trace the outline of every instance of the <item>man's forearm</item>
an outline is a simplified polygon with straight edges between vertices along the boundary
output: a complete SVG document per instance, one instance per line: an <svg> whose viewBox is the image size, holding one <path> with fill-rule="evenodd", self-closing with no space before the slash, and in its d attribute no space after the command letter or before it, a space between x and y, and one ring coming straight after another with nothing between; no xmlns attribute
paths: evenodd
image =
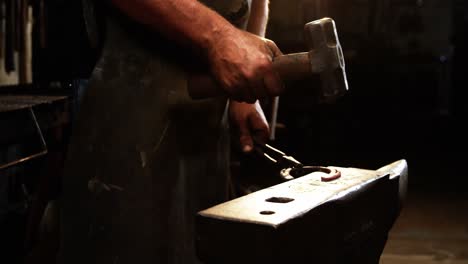
<svg viewBox="0 0 468 264"><path fill-rule="evenodd" d="M217 13L196 0L174 0L170 1L164 0L111 0L120 10L134 19L143 24L147 25L179 43L185 45L192 47L199 51L205 51L211 49L212 45L216 45L217 36L224 31L234 28L230 23Z"/></svg>
<svg viewBox="0 0 468 264"><path fill-rule="evenodd" d="M216 12L196 0L108 0L133 19L154 29L176 42L190 48L201 55L208 63L212 74L221 88L232 98L240 101L255 102L256 99L278 94L282 91L281 81L273 69L272 58L282 53L275 44L270 40L260 37L265 31L268 7L266 0L252 0L252 19L249 23L251 32L238 29Z"/></svg>

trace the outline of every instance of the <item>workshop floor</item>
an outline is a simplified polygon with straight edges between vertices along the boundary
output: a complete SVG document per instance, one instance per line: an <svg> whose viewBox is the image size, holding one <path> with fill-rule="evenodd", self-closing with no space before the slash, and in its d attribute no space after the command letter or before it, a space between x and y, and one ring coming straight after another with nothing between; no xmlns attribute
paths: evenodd
<svg viewBox="0 0 468 264"><path fill-rule="evenodd" d="M449 193L410 192L406 205L390 234L389 240L381 258L381 264L463 264L468 263L468 193L461 194Z"/></svg>

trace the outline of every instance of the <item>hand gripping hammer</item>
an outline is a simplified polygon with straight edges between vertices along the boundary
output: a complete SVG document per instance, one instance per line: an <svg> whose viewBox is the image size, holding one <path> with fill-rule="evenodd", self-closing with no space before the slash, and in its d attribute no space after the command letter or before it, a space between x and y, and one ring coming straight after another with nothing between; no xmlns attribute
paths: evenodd
<svg viewBox="0 0 468 264"><path fill-rule="evenodd" d="M309 50L308 52L294 53L278 56L273 59L273 68L276 70L283 80L298 80L306 78L311 75L320 74L321 84L319 93L323 100L327 101L331 101L345 94L348 90L348 86L345 69L345 62L341 46L338 37L335 23L333 19L327 17L307 23L304 28L305 41ZM219 87L214 79L205 75L203 76L192 75L189 79L188 84L189 95L194 99L201 99L223 95L223 90Z"/></svg>

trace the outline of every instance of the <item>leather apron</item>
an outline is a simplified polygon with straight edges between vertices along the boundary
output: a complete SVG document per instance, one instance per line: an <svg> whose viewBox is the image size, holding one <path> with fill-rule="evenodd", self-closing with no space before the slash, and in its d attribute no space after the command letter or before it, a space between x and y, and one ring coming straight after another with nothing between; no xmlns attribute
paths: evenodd
<svg viewBox="0 0 468 264"><path fill-rule="evenodd" d="M181 49L155 33L131 21L114 9L106 15L106 32L102 55L92 74L73 128L66 161L61 203L62 237L59 262L64 264L85 263L113 264L120 263L198 263L195 251L194 219L197 211L226 200L229 172L229 137L226 97L195 101L190 99L187 92L186 73L181 66ZM238 26L245 26L250 11L250 0L206 0L207 4Z"/></svg>

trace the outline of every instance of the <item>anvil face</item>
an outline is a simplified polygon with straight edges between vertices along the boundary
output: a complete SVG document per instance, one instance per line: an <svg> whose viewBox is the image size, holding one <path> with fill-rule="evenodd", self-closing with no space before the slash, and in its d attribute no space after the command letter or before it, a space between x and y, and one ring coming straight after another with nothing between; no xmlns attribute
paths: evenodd
<svg viewBox="0 0 468 264"><path fill-rule="evenodd" d="M341 177L333 181L326 182L322 180L323 173L315 172L294 180L252 193L199 212L197 218L197 247L199 258L206 263L377 263L386 240L388 233L399 214L406 191L407 179L407 161L401 160L375 171L353 168L329 167L341 171Z"/></svg>

